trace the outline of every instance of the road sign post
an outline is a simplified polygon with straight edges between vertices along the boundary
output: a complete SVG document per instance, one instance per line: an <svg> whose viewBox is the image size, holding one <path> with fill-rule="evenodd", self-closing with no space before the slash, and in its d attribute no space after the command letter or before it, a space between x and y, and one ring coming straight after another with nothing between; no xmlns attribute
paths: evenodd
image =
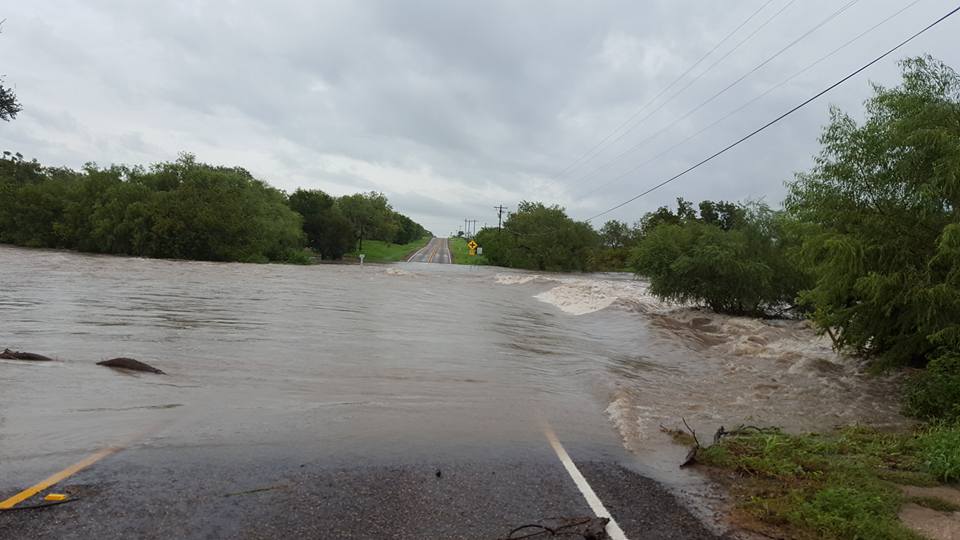
<svg viewBox="0 0 960 540"><path fill-rule="evenodd" d="M467 247L469 248L469 255L472 256L477 256L477 252L478 244L472 239L467 243Z"/></svg>

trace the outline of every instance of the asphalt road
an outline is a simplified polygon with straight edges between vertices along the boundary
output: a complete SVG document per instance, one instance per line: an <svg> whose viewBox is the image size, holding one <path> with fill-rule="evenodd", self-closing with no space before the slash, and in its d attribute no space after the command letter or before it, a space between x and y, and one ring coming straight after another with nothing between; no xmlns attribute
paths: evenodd
<svg viewBox="0 0 960 540"><path fill-rule="evenodd" d="M428 244L419 250L410 257L407 262L437 263L446 264L450 264L452 261L447 238L443 238L433 237Z"/></svg>
<svg viewBox="0 0 960 540"><path fill-rule="evenodd" d="M483 539L506 538L512 529L528 524L549 523L548 518L594 517L593 511L565 468L548 449L517 455L426 463L366 463L357 456L315 459L311 448L272 446L254 447L209 447L133 448L114 454L46 491L68 494L74 501L40 509L25 509L40 502L41 494L19 505L24 509L0 512L0 538L242 538ZM580 461L576 465L628 539L716 539L667 492L655 483L614 462ZM1 485L6 494L15 486Z"/></svg>

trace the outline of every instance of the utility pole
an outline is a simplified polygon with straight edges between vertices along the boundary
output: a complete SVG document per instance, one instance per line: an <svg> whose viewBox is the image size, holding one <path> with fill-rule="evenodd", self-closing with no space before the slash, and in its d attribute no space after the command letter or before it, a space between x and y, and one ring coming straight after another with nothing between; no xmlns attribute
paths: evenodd
<svg viewBox="0 0 960 540"><path fill-rule="evenodd" d="M502 217L503 213L506 208L501 204L498 206L494 207L498 212L498 235L500 231L502 223Z"/></svg>

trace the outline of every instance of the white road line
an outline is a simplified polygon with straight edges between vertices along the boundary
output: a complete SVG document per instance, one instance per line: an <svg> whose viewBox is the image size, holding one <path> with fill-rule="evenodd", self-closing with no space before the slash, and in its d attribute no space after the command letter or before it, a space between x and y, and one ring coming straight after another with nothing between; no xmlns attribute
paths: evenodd
<svg viewBox="0 0 960 540"><path fill-rule="evenodd" d="M574 463L560 442L550 425L545 423L543 428L544 433L561 462L576 485L585 498L591 509L597 517L610 519L605 530L612 540L628 540L622 530L600 500Z"/></svg>

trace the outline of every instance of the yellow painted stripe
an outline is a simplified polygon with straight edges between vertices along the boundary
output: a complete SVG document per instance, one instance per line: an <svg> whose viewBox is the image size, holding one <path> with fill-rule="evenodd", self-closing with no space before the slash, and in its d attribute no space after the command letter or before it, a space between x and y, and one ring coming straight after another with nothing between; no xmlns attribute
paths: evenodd
<svg viewBox="0 0 960 540"><path fill-rule="evenodd" d="M5 510L10 509L21 502L28 499L54 485L92 465L106 457L119 451L121 447L108 447L97 452L36 484L5 500L0 503L0 510Z"/></svg>

